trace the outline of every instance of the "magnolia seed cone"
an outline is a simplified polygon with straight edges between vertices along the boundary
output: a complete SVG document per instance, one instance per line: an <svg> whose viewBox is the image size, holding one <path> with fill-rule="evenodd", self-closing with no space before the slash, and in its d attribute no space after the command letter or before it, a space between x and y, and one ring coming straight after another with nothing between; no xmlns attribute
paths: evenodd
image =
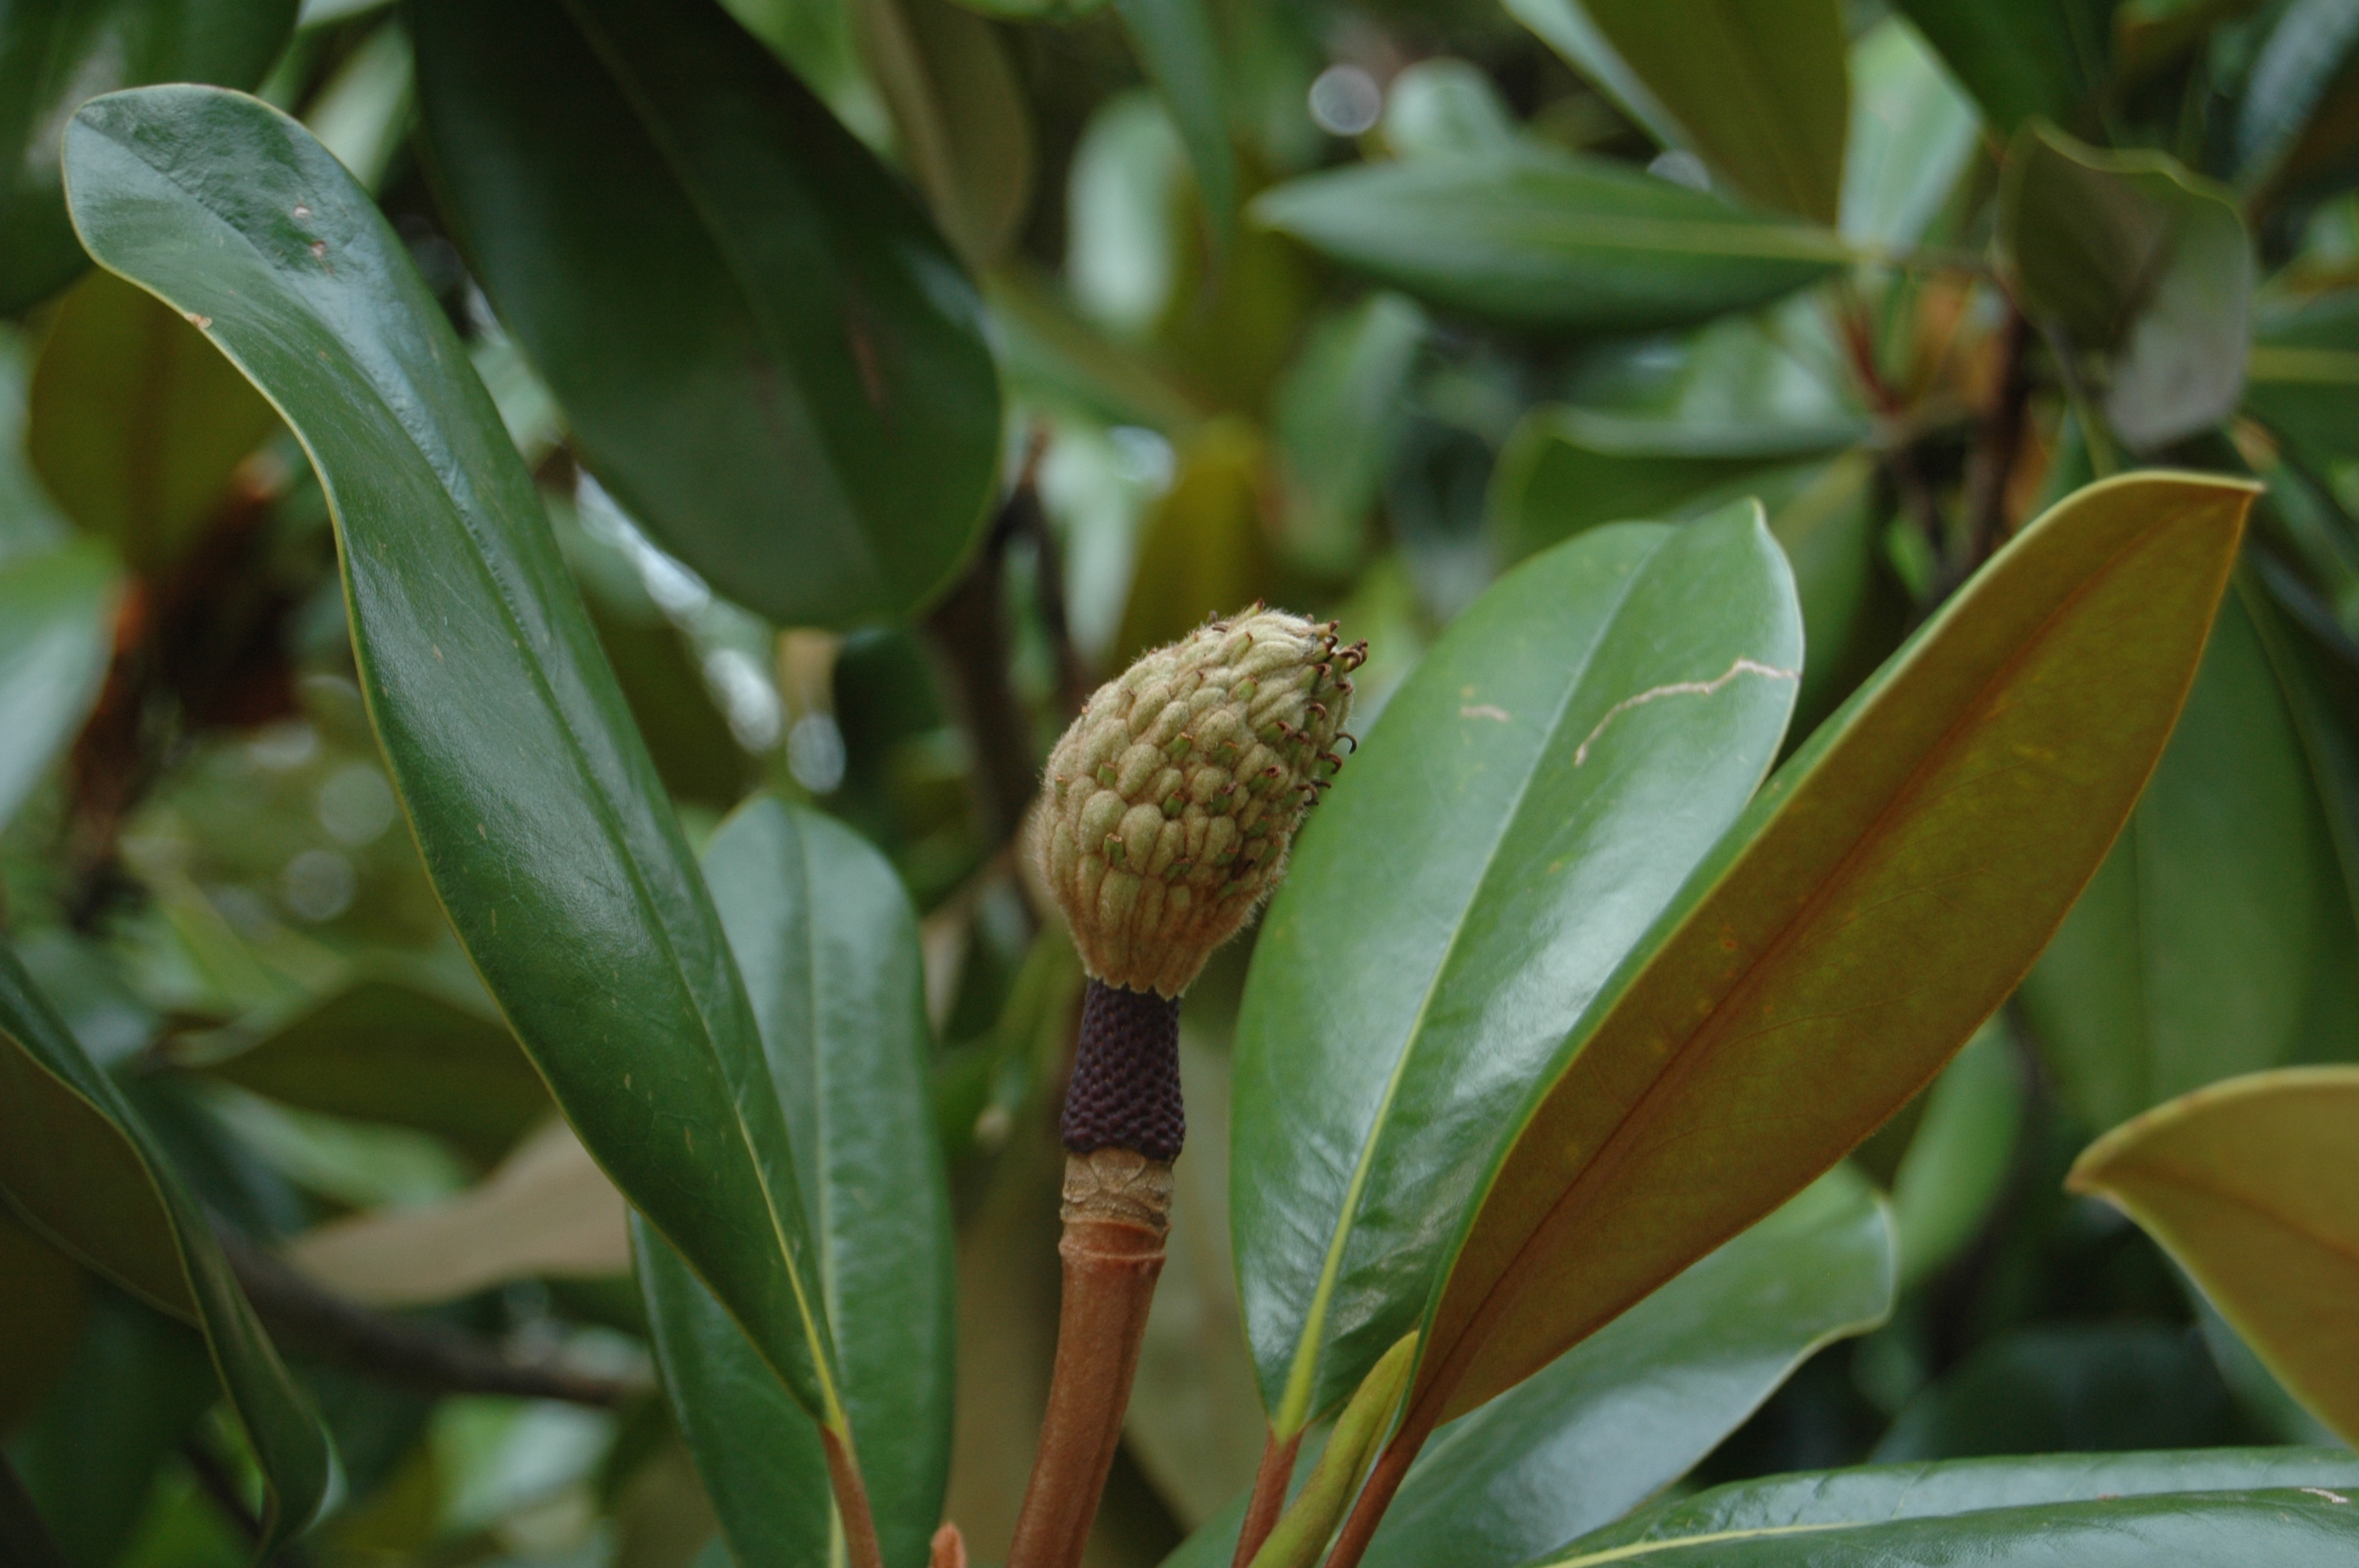
<svg viewBox="0 0 2359 1568"><path fill-rule="evenodd" d="M1334 749L1348 714L1352 672L1364 658L1364 644L1339 646L1335 624L1261 609L1203 626L1177 643L1146 654L1116 680L1100 688L1052 752L1030 834L1043 879L1060 903L1088 971L1105 984L1176 998L1277 884L1301 819L1342 763Z"/></svg>

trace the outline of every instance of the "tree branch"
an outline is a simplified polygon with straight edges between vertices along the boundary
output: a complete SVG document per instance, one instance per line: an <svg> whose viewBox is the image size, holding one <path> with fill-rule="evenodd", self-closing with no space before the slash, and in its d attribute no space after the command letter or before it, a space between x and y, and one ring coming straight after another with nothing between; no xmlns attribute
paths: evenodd
<svg viewBox="0 0 2359 1568"><path fill-rule="evenodd" d="M1999 334L2000 371L1989 407L1984 413L1969 463L1964 509L1965 528L1960 549L1945 559L1940 587L1942 597L1967 579L1995 549L2005 533L2007 484L2019 457L2031 386L2027 355L2032 335L2029 322L2009 297L2006 320Z"/></svg>
<svg viewBox="0 0 2359 1568"><path fill-rule="evenodd" d="M388 1383L436 1393L498 1394L610 1408L644 1390L640 1381L584 1374L556 1367L516 1362L480 1337L449 1326L393 1316L333 1295L229 1228L216 1224L215 1230L229 1262L265 1327L288 1351L363 1373Z"/></svg>

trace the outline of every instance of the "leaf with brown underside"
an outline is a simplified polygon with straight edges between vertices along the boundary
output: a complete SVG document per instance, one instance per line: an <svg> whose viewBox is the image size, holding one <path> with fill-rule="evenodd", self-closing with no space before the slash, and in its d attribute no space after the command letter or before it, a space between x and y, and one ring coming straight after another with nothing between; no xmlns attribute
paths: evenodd
<svg viewBox="0 0 2359 1568"><path fill-rule="evenodd" d="M2104 1197L2147 1229L2196 1280L2206 1294L2298 1400L2349 1443L2359 1437L2359 1066L2336 1065L2279 1069L2231 1078L2173 1099L2115 1128L2083 1152L2066 1180L2069 1190Z"/></svg>
<svg viewBox="0 0 2359 1568"><path fill-rule="evenodd" d="M2087 487L2031 524L1864 687L1766 787L1568 1036L1502 1152L1440 1288L1404 1440L1513 1386L1801 1188L1926 1084L2023 976L2112 843L2174 725L2227 578L2253 489L2212 477L2147 471Z"/></svg>
<svg viewBox="0 0 2359 1568"><path fill-rule="evenodd" d="M291 1244L288 1258L299 1270L340 1294L372 1304L407 1306L453 1300L490 1287L536 1276L594 1277L625 1275L632 1267L625 1201L567 1124L554 1121L518 1148L482 1185L443 1203L408 1208L387 1208L337 1220L308 1232Z"/></svg>

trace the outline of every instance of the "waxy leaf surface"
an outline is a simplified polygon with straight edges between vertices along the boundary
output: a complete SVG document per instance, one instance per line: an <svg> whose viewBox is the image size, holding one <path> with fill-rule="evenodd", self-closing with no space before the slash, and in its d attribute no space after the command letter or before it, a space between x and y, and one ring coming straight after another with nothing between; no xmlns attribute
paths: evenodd
<svg viewBox="0 0 2359 1568"><path fill-rule="evenodd" d="M1607 160L1524 148L1493 154L1356 167L1301 178L1266 192L1252 204L1254 216L1343 264L1445 309L1528 327L1631 332L1692 323L1776 299L1823 276L1849 258L1845 244L1831 231L1752 213L1727 201Z"/></svg>
<svg viewBox="0 0 2359 1568"><path fill-rule="evenodd" d="M919 1568L940 1513L950 1456L953 1334L949 1204L924 1076L929 1049L916 920L896 873L877 851L834 818L760 795L723 821L702 860L756 1016L794 1142L810 1227L818 1244L819 1285L842 1369L844 1400L887 1568ZM751 1345L667 1246L642 1229L637 1245L643 1292L674 1407L740 1562L792 1562L812 1537L812 1498L816 1498L818 1563L825 1561L827 1477L816 1428L787 1398Z"/></svg>
<svg viewBox="0 0 2359 1568"><path fill-rule="evenodd" d="M1819 1346L1880 1323L1893 1303L1894 1256L1890 1218L1864 1178L1841 1166L1769 1217L1697 1263L1603 1331L1492 1404L1444 1427L1415 1464L1364 1560L1375 1568L1410 1568L1446 1560L1457 1568L1506 1568L1619 1516L1688 1471L1734 1429ZM1220 1568L1230 1561L1244 1510L1242 1497L1168 1559L1163 1568Z"/></svg>
<svg viewBox="0 0 2359 1568"><path fill-rule="evenodd" d="M247 1303L202 1212L113 1081L94 1065L32 982L7 943L0 942L0 1197L46 1239L165 1314L196 1325L203 1334L235 1419L256 1459L265 1486L265 1514L255 1561L267 1562L332 1500L334 1460L328 1436Z"/></svg>
<svg viewBox="0 0 2359 1568"><path fill-rule="evenodd" d="M1264 921L1238 1027L1230 1199L1244 1308L1266 1403L1283 1439L1345 1398L1385 1349L1413 1327L1446 1258L1441 1249L1495 1152L1501 1126L1588 1000L1751 794L1774 756L1795 696L1802 629L1789 574L1753 502L1680 529L1645 524L1603 527L1535 558L1495 585L1426 655L1305 830L1283 888Z"/></svg>
<svg viewBox="0 0 2359 1568"><path fill-rule="evenodd" d="M1000 400L973 286L903 186L756 39L711 0L651 8L608 0L414 0L405 10L415 39L421 116L431 164L461 242L495 308L565 408L587 463L631 514L723 595L783 623L839 623L908 612L943 587L980 527L998 456Z"/></svg>
<svg viewBox="0 0 2359 1568"><path fill-rule="evenodd" d="M2359 1544L2359 1505L2350 1501L2359 1465L2348 1453L2297 1449L2223 1449L1962 1461L1797 1474L1729 1485L1647 1509L1545 1558L1547 1568L1630 1563L1653 1568L1898 1568L1902 1565L1972 1563L1997 1568L2232 1568L2260 1562L2308 1568L2347 1562Z"/></svg>
<svg viewBox="0 0 2359 1568"><path fill-rule="evenodd" d="M704 1277L806 1407L838 1427L842 1422L788 1133L756 1022L712 902L559 552L532 481L451 327L375 205L302 127L253 98L212 89L168 86L117 94L86 106L66 135L69 194L82 239L100 261L188 313L273 402L310 456L334 517L355 653L370 717L438 893L486 986L593 1157Z"/></svg>
<svg viewBox="0 0 2359 1568"><path fill-rule="evenodd" d="M1917 1092L2012 990L2112 844L2168 738L2199 660L2254 492L2249 484L2148 471L2084 488L2027 527L1783 766L1543 1065L1451 1253L1404 1433L1409 1439L1527 1378L1824 1170Z"/></svg>
<svg viewBox="0 0 2359 1568"><path fill-rule="evenodd" d="M1886 1207L1857 1172L1840 1166L1773 1215L1696 1263L1633 1310L1497 1400L1444 1427L1421 1454L1364 1560L1374 1568L1418 1568L1446 1561L1461 1568L1507 1568L1624 1513L1693 1466L1821 1346L1880 1324L1891 1310L1895 1275L1893 1233Z"/></svg>
<svg viewBox="0 0 2359 1568"><path fill-rule="evenodd" d="M2135 1218L2188 1270L2222 1314L2290 1391L2347 1442L2359 1436L2359 1066L2318 1066L2254 1074L2196 1090L2116 1128L2082 1153L2067 1182L2073 1190L2104 1196Z"/></svg>

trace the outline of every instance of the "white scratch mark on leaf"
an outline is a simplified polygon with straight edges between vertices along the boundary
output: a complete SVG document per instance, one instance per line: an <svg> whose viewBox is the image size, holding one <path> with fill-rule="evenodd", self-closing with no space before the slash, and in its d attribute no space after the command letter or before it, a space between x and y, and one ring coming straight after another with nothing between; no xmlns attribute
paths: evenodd
<svg viewBox="0 0 2359 1568"><path fill-rule="evenodd" d="M1511 715L1500 708L1487 704L1463 705L1460 710L1461 718L1481 718L1504 722L1510 721Z"/></svg>
<svg viewBox="0 0 2359 1568"><path fill-rule="evenodd" d="M1577 768L1584 764L1589 752L1610 724L1622 713L1669 696L1682 695L1709 696L1716 692L1742 675L1752 675L1782 680L1799 680L1800 671L1777 667L1739 656L1724 673L1711 680L1677 682L1649 688L1625 698L1607 710L1576 750L1572 765Z"/></svg>

